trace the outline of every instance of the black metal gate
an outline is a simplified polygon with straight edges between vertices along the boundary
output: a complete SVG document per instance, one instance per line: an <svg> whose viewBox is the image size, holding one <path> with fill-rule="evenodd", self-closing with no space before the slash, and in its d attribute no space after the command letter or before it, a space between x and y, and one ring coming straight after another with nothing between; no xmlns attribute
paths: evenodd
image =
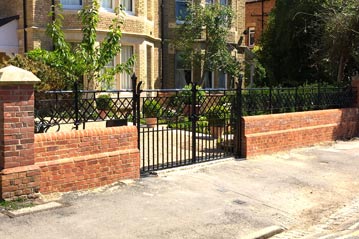
<svg viewBox="0 0 359 239"><path fill-rule="evenodd" d="M138 130L138 143L141 154L141 173L146 173L158 170L186 165L208 161L235 156L240 156L241 114L240 116L241 108L241 89L234 90L220 89L208 89L204 90L194 84L190 85L186 88L181 90L140 90L141 82L135 86L133 99L135 112L133 113Z"/></svg>

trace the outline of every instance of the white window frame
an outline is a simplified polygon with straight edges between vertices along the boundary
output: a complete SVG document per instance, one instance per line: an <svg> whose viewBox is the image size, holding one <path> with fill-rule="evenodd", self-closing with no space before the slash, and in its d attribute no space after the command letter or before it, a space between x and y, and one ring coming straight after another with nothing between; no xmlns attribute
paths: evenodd
<svg viewBox="0 0 359 239"><path fill-rule="evenodd" d="M190 71L190 78L191 76L190 82L192 82L193 78L193 73L192 69L188 69L184 67L178 67L178 65L177 63L180 56L181 52L176 52L175 57L175 68L174 66L175 74L175 88L181 89L182 88L188 83L186 81L184 85L180 85L179 82L178 76L179 72L179 71L183 71L184 74L186 74L185 70L186 71Z"/></svg>
<svg viewBox="0 0 359 239"><path fill-rule="evenodd" d="M115 6L115 0L111 0L111 5L113 5L109 8L107 7L103 7L102 4L103 0L100 0L100 11L110 12L114 12Z"/></svg>
<svg viewBox="0 0 359 239"><path fill-rule="evenodd" d="M117 86L117 78L115 74L114 79L114 81L113 81L111 86L107 85L105 85L105 84L101 82L101 88L104 88L106 90L116 90ZM105 69L114 68L116 65L116 55L112 60L105 65L103 70L100 71L100 74L103 74L104 70Z"/></svg>
<svg viewBox="0 0 359 239"><path fill-rule="evenodd" d="M131 0L131 5L132 3L131 10L128 10L124 9L124 12L128 15L135 15L135 0ZM118 1L120 2L120 6L123 6L123 2L122 2L123 0Z"/></svg>
<svg viewBox="0 0 359 239"><path fill-rule="evenodd" d="M255 28L253 27L249 27L248 30L248 45L249 47L253 47L255 44ZM253 43L252 41L253 38Z"/></svg>
<svg viewBox="0 0 359 239"><path fill-rule="evenodd" d="M77 10L82 8L83 4L83 0L80 0L80 5L67 5L63 4L61 0L60 1L60 2L62 5L63 9L68 10Z"/></svg>
<svg viewBox="0 0 359 239"><path fill-rule="evenodd" d="M120 72L120 78L119 87L121 90L132 89L132 85L131 74L127 74L126 72L122 72L121 74ZM124 47L131 47L132 49L132 53L131 57L135 54L135 52L134 54L135 49L134 45L127 45L123 44L122 47L120 54L120 62L123 63L126 61L123 59L122 58L122 54ZM128 82L124 83L125 79ZM127 62L127 59L126 60Z"/></svg>
<svg viewBox="0 0 359 239"><path fill-rule="evenodd" d="M221 78L220 77L222 73L224 76L224 86L223 88L226 89L228 88L228 74L222 71L219 71L218 74L218 88L221 88L220 86L220 82Z"/></svg>

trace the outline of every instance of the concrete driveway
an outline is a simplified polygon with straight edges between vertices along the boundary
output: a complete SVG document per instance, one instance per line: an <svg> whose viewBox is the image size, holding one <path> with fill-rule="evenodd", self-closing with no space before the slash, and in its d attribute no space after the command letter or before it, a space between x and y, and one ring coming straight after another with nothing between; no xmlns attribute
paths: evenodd
<svg viewBox="0 0 359 239"><path fill-rule="evenodd" d="M122 238L242 238L250 233L268 226L279 225L291 230L307 230L327 221L329 217L352 203L359 202L359 140L301 149L275 155L263 156L253 160L229 160L211 165L184 170L160 173L158 177L147 177L128 185L120 184L104 189L85 193L62 194L61 201L71 206L12 218L0 214L0 238L77 238ZM359 211L359 205L352 208ZM354 216L357 212L347 212Z"/></svg>

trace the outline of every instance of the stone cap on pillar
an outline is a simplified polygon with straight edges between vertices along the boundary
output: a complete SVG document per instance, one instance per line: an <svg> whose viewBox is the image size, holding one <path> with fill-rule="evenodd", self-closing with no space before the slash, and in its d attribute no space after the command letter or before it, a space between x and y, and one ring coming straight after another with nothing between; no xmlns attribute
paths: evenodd
<svg viewBox="0 0 359 239"><path fill-rule="evenodd" d="M27 84L27 85L31 84L35 84L41 81L41 80L36 77L33 73L17 67L11 65L0 69L0 85L10 85Z"/></svg>

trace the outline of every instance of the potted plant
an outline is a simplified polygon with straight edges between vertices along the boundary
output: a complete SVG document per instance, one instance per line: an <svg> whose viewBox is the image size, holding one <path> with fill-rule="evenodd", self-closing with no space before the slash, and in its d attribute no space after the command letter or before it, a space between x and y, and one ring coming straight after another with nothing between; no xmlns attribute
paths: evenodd
<svg viewBox="0 0 359 239"><path fill-rule="evenodd" d="M183 113L189 117L192 113L193 98L192 96L193 92L192 91L192 84L187 84L181 91L177 97L178 106L184 104L183 109ZM195 111L198 115L201 104L204 102L206 94L204 90L200 87L202 86L197 85L196 88L196 106Z"/></svg>
<svg viewBox="0 0 359 239"><path fill-rule="evenodd" d="M212 136L216 137L217 138L221 136L224 132L225 127L227 122L228 122L230 115L229 108L224 105L217 105L210 107L205 114L208 122L209 130Z"/></svg>
<svg viewBox="0 0 359 239"><path fill-rule="evenodd" d="M111 99L110 95L104 94L106 95L101 95L96 98L96 107L101 118L101 119L105 119L108 112L110 111L113 104L112 100Z"/></svg>
<svg viewBox="0 0 359 239"><path fill-rule="evenodd" d="M157 118L161 116L162 114L162 107L160 103L157 100L153 99L147 99L149 100L145 100L143 105L143 109L142 109L144 117L145 117L147 126L150 127L154 127L156 124L157 126Z"/></svg>

